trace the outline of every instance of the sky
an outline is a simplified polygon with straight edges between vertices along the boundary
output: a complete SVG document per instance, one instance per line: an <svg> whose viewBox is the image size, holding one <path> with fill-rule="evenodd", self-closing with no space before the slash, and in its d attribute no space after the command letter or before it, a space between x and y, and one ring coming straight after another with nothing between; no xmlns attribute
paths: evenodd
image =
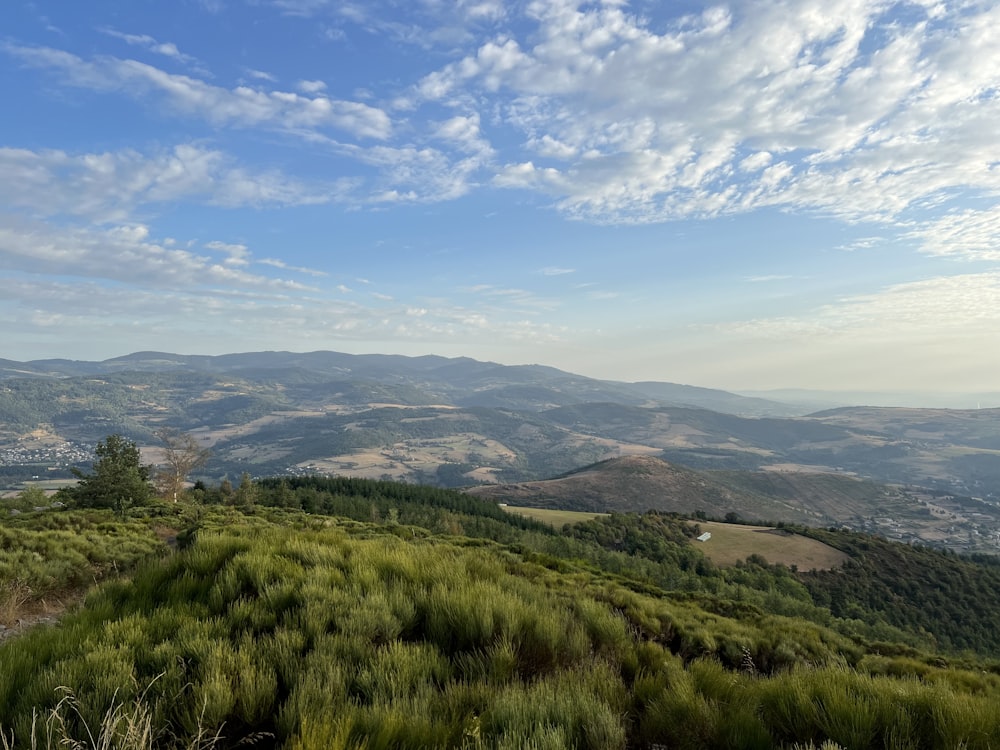
<svg viewBox="0 0 1000 750"><path fill-rule="evenodd" d="M131 0L3 0L0 20L0 358L98 360L145 350L200 354L271 350L466 356L508 364L540 363L595 377L628 381L657 380L736 390L783 388L947 392L1000 391L1000 5L993 2L770 0L723 2L432 0Z"/></svg>

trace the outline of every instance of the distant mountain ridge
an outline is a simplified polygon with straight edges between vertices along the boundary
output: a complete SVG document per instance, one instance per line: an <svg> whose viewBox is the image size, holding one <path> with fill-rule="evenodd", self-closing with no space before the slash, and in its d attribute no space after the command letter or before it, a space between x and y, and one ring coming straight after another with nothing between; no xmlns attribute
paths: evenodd
<svg viewBox="0 0 1000 750"><path fill-rule="evenodd" d="M408 383L455 405L538 410L577 403L608 401L637 405L692 406L748 416L794 416L802 413L801 408L759 398L740 396L724 391L670 383L629 383L589 378L542 365L503 365L464 357L450 358L434 355L414 356L371 354L356 355L330 351L302 353L266 351L217 355L181 355L163 352L145 351L97 362L54 359L19 362L0 359L0 379L31 377L65 378L129 372L163 372L191 370L213 373L241 374L254 380L286 370L299 370L347 379L364 379L384 383Z"/></svg>

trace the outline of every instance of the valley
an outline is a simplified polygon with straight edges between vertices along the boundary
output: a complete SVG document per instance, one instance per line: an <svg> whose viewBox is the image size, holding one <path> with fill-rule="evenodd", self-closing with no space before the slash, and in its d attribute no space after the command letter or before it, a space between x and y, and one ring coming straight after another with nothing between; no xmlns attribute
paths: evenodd
<svg viewBox="0 0 1000 750"><path fill-rule="evenodd" d="M165 427L188 432L212 453L195 478L217 483L222 477L336 475L458 487L502 501L598 511L660 508L721 518L730 512L748 520L846 527L880 534L889 538L968 551L996 552L1000 545L1000 410L845 407L809 414L797 413L794 405L670 383L628 383L594 380L542 366L505 366L463 358L264 352L205 358L146 352L103 362L7 363L0 371L0 488L10 493L32 482L52 483L71 478L70 468L87 466L94 444L113 431L137 440L149 462L158 460L157 431ZM633 469L604 476L586 468L619 458ZM636 481L639 465L659 467L643 481Z"/></svg>

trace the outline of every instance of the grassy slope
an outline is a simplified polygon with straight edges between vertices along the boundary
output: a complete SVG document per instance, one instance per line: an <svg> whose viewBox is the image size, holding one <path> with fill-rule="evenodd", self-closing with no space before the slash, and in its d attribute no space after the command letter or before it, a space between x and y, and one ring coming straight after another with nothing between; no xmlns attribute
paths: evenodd
<svg viewBox="0 0 1000 750"><path fill-rule="evenodd" d="M835 631L805 620L773 615L734 597L752 585L791 585L762 568L736 568L744 583L731 583L709 570L701 593L669 593L649 578L636 581L624 562L666 560L687 532L669 519L652 517L645 526L600 519L580 525L594 543L508 525L516 519L461 504L469 500L433 492L411 507L407 488L371 483L331 484L346 511L381 519L369 524L281 509L161 508L159 517L134 520L139 537L154 524L192 525L182 551L141 563L132 579L105 584L57 628L41 628L0 647L0 724L29 737L32 709L54 706L63 685L77 695L79 714L67 714L66 732L77 737L117 703L143 707L164 744L190 744L199 732L221 732L229 742L266 733L268 744L302 748L405 747L774 747L833 740L845 747L987 747L1000 741L1000 681L989 664L970 657L949 669L940 657ZM578 558L633 539L642 556L605 552L617 574ZM300 493L329 513L315 486L288 487L261 488L288 503ZM509 535L515 546L434 532L452 525L497 538ZM19 520L22 529L60 515L45 514ZM421 517L425 527L396 522Z"/></svg>
<svg viewBox="0 0 1000 750"><path fill-rule="evenodd" d="M32 514L4 519L0 525L0 625L11 629L19 620L61 610L64 602L75 600L86 588L109 576L129 571L145 559L167 552L167 544L162 540L172 532L164 523L153 520L148 522L116 520L99 511L68 511L57 513ZM7 510L0 506L0 514Z"/></svg>

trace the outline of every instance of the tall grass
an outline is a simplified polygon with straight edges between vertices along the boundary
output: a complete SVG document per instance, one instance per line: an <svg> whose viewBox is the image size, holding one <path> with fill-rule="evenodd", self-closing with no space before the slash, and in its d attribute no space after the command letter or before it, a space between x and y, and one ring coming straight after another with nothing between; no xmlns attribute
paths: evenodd
<svg viewBox="0 0 1000 750"><path fill-rule="evenodd" d="M59 609L58 600L69 597L111 574L127 572L152 555L167 549L148 524L133 521L111 520L104 514L91 511L29 513L18 517L4 519L0 526L0 624L11 628L19 619L50 608Z"/></svg>
<svg viewBox="0 0 1000 750"><path fill-rule="evenodd" d="M210 750L219 745L222 739L218 733L210 733L198 726L183 740L169 733L169 728L157 725L147 700L147 689L131 700L112 699L104 713L94 722L88 722L77 696L66 688L61 689L62 696L48 712L33 712L23 737L11 732L0 731L0 750L60 750L67 747L76 750L150 750L168 745L186 750Z"/></svg>
<svg viewBox="0 0 1000 750"><path fill-rule="evenodd" d="M175 747L205 747L256 739L288 748L623 748L627 747L716 748L820 747L832 742L844 748L983 748L1000 746L1000 684L995 675L941 668L916 658L867 656L861 645L811 623L758 613L740 619L706 611L694 601L678 601L563 561L557 571L493 544L431 537L402 538L367 524L313 523L303 516L290 525L273 524L263 515L243 520L224 511L204 516L185 550L141 564L130 579L105 583L56 627L38 629L0 647L0 726L7 727L3 747Z"/></svg>

